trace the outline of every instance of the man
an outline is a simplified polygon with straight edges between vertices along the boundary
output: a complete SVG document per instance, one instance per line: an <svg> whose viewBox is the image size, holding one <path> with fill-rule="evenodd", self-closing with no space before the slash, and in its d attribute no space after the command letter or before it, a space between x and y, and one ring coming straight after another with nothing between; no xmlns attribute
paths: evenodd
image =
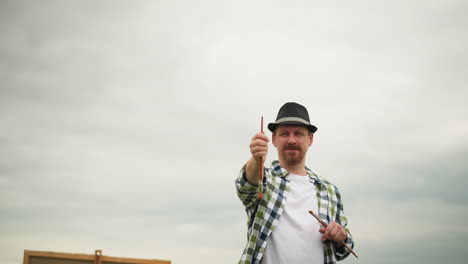
<svg viewBox="0 0 468 264"><path fill-rule="evenodd" d="M279 159L272 162L271 168L263 168L264 174L262 185L262 198L257 197L260 167L267 154L269 138L261 133L257 133L252 139L250 145L251 157L241 170L240 174L236 181L237 194L245 207L248 217L248 241L239 263L266 264L292 264L321 263L330 264L347 257L350 253L342 244L342 240L352 249L354 245L350 232L346 227L347 221L343 213L343 206L340 193L335 186L323 178L317 175L305 166L306 153L313 141L314 134L317 130L316 126L310 124L309 116L306 108L299 104L290 102L285 104L280 108L275 123L268 124L268 128L272 133L272 143L277 149ZM328 224L327 228L321 227L318 221L309 214L309 210L314 211L324 222Z"/></svg>

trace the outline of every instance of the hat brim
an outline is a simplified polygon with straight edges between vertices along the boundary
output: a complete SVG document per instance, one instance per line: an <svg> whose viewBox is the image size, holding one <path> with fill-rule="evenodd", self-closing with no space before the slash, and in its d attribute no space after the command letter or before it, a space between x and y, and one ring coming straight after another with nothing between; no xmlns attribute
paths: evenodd
<svg viewBox="0 0 468 264"><path fill-rule="evenodd" d="M269 123L267 127L273 133L279 125L294 125L303 126L313 133L314 133L317 131L317 127L313 125L301 123L302 122L292 121L285 121L287 122L275 123Z"/></svg>

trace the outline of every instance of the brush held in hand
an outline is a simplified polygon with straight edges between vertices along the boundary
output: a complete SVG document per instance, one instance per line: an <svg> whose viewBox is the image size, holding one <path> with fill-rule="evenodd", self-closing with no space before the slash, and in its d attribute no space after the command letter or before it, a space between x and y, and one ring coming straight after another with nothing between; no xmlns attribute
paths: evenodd
<svg viewBox="0 0 468 264"><path fill-rule="evenodd" d="M258 188L259 188L257 197L260 199L262 199L263 195L263 173L264 171L263 166L264 162L264 158L263 157L260 159L259 172L259 179ZM261 133L265 133L263 131L263 116L261 116L261 130L260 128Z"/></svg>
<svg viewBox="0 0 468 264"><path fill-rule="evenodd" d="M327 226L327 224L321 219L311 210L308 212L317 219L324 228L328 227ZM358 258L357 254L350 248L348 247L344 241L340 241L340 245L341 244L347 249L357 258Z"/></svg>

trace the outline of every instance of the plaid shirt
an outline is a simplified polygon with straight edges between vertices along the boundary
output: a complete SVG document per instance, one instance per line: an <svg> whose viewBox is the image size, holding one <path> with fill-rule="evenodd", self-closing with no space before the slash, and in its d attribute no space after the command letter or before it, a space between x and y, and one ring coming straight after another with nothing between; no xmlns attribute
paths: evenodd
<svg viewBox="0 0 468 264"><path fill-rule="evenodd" d="M236 180L237 195L245 206L248 217L248 240L239 264L259 264L263 257L267 244L268 238L277 225L285 206L290 187L290 179L289 174L285 169L281 167L278 161L273 161L271 168L265 168L263 187L264 194L261 200L257 198L258 186L250 184L245 177L245 166L241 171L239 176ZM335 222L344 227L347 233L347 238L345 242L350 248L354 248L354 243L350 233L346 227L347 223L347 219L343 214L343 206L340 193L334 185L314 173L306 167L310 180L316 187L319 212L318 213L319 217L326 223ZM333 264L347 257L351 253L344 247L336 249L333 242L328 240L324 242L324 264ZM315 220L311 215L311 221Z"/></svg>

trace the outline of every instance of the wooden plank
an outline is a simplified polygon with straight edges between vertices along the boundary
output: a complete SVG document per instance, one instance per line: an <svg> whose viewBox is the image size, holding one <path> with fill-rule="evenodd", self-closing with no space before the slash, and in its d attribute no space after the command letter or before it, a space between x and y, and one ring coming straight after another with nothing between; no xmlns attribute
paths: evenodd
<svg viewBox="0 0 468 264"><path fill-rule="evenodd" d="M105 263L119 263L138 264L171 264L171 261L166 260L162 260L150 259L152 260L146 259L124 258L116 257L102 256L102 262Z"/></svg>
<svg viewBox="0 0 468 264"><path fill-rule="evenodd" d="M33 251L25 250L25 259L27 257L26 256L31 257L31 256L38 257L55 258L68 259L85 260L89 260L94 261L94 255L80 254L69 253L53 252L37 251ZM23 264L27 264L29 263L25 263Z"/></svg>
<svg viewBox="0 0 468 264"><path fill-rule="evenodd" d="M23 264L46 264L45 259L50 259L52 264L57 262L53 260L61 259L62 260L70 260L70 263L67 262L67 264L79 264L89 262L94 263L95 255L82 254L66 253L57 252L35 251L25 250ZM127 258L106 256L102 255L101 258L103 264L171 264L171 261L167 260L147 259ZM37 259L42 258L44 259Z"/></svg>
<svg viewBox="0 0 468 264"><path fill-rule="evenodd" d="M86 260L72 259L58 258L42 257L34 256L30 256L29 260L29 264L94 264L94 260Z"/></svg>

